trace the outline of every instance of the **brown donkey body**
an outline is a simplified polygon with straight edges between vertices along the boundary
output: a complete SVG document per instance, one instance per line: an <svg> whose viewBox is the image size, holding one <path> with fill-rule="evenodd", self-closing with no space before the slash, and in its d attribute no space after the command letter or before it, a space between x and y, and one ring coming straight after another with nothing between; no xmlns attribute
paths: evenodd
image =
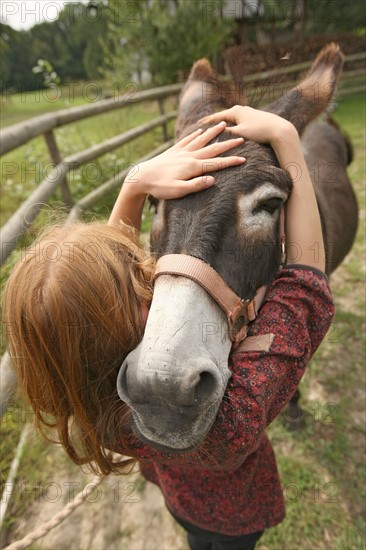
<svg viewBox="0 0 366 550"><path fill-rule="evenodd" d="M142 439L155 446L169 450L182 451L197 447L208 432L215 418L230 375L228 364L231 342L224 313L200 285L184 277L165 275L158 278L143 341L125 360L119 376L120 397L131 407L135 432ZM234 152L247 158L245 165L216 172L216 186L203 192L172 201L159 201L153 225L151 245L156 255L183 254L201 259L214 268L234 291L243 299L252 299L258 288L271 282L279 268L281 260L280 227L280 211L291 190L292 184L286 172L280 168L271 147L247 141ZM330 105L343 64L343 56L336 44L330 44L321 51L305 79L299 85L265 109L290 120L301 134L305 157L317 196L325 240L327 273L331 273L347 254L353 242L357 226L357 204L346 171L350 158L350 145L336 125L329 121L312 121ZM195 128L200 118L230 105L232 94L223 93L208 62L202 59L195 64L181 97L177 129L178 139ZM229 129L216 139L229 139ZM314 242L314 254L319 253ZM301 264L301 249L297 260Z"/></svg>

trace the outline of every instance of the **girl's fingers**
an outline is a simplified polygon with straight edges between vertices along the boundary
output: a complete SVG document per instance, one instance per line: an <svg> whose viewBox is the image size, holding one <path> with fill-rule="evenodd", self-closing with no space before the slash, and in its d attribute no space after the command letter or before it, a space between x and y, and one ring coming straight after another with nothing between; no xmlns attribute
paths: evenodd
<svg viewBox="0 0 366 550"><path fill-rule="evenodd" d="M230 122L235 123L237 122L235 117L234 108L229 108L231 109L224 110L205 117L198 122L201 124L216 124L222 121Z"/></svg>
<svg viewBox="0 0 366 550"><path fill-rule="evenodd" d="M209 175L202 175L183 182L183 185L179 187L179 192L183 192L178 196L183 196L187 194L200 191L215 185L215 178ZM202 171L206 173L212 172L224 169L226 168L243 164L247 160L242 157L232 156L234 157L216 158L208 160L202 163Z"/></svg>
<svg viewBox="0 0 366 550"><path fill-rule="evenodd" d="M189 151L196 151L204 147L213 139L223 131L226 127L226 121L221 121L211 128L204 131L201 128L190 134L172 146L172 150L180 149L185 148ZM231 146L224 146L224 148L219 150L217 154L219 154L229 149ZM227 142L221 142L226 143L231 140L227 140ZM231 147L235 147L234 143Z"/></svg>
<svg viewBox="0 0 366 550"><path fill-rule="evenodd" d="M182 183L184 184L180 187L180 191L182 191L182 196L187 194L201 191L210 187L215 184L215 178L211 176L202 176L196 177L189 180Z"/></svg>
<svg viewBox="0 0 366 550"><path fill-rule="evenodd" d="M202 160L202 172L207 173L225 169L230 167L242 165L246 162L245 158L237 156L232 156L228 157L214 157L216 158Z"/></svg>
<svg viewBox="0 0 366 550"><path fill-rule="evenodd" d="M163 193L159 193L157 198L172 199L176 199L181 198L189 194L201 191L210 187L215 184L215 177L207 175L202 175L188 180L175 180L174 185L170 190Z"/></svg>
<svg viewBox="0 0 366 550"><path fill-rule="evenodd" d="M226 122L222 121L220 123L206 130L189 144L187 150L192 151L199 149L203 147L223 131L226 127Z"/></svg>
<svg viewBox="0 0 366 550"><path fill-rule="evenodd" d="M205 147L200 151L197 151L197 158L204 158L208 156L214 156L219 155L244 143L244 139L242 137L238 137L221 142L214 143Z"/></svg>
<svg viewBox="0 0 366 550"><path fill-rule="evenodd" d="M172 149L176 149L181 148L187 145L197 138L199 135L203 133L203 130L200 128L198 129L187 136L183 138L174 145L173 145Z"/></svg>

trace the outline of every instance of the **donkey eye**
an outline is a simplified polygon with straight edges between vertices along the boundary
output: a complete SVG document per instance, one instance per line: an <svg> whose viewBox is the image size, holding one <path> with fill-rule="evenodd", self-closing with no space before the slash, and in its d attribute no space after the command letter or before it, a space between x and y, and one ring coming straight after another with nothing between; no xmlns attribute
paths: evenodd
<svg viewBox="0 0 366 550"><path fill-rule="evenodd" d="M270 213L268 214L273 214L282 204L282 200L279 198L272 198L267 200L266 200L256 206L257 207L253 210L253 214L259 214L259 213L264 211Z"/></svg>

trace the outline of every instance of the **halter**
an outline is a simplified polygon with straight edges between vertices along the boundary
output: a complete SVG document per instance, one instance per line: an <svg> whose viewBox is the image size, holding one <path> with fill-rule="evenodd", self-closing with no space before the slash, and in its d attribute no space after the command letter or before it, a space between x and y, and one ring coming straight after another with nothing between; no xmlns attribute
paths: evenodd
<svg viewBox="0 0 366 550"><path fill-rule="evenodd" d="M262 286L257 292L256 297L252 300L243 300L230 288L219 274L210 266L201 260L191 256L178 254L170 254L164 256L159 259L156 266L155 277L156 278L162 275L176 275L183 276L192 280L199 284L216 302L224 312L228 321L230 338L233 342L238 343L245 338L249 322L255 319L256 315L265 293L266 287ZM241 328L235 332L235 327L236 323L241 316L244 322Z"/></svg>
<svg viewBox="0 0 366 550"><path fill-rule="evenodd" d="M157 262L154 279L162 275L174 275L186 277L194 281L198 284L213 298L223 311L227 317L229 329L229 337L236 346L246 337L249 323L254 320L263 301L267 288L265 285L257 289L255 297L251 300L245 300L240 298L227 284L224 280L213 268L203 261L192 256L181 254L169 254L161 257ZM282 208L280 218L280 228L281 248L282 254L281 263L285 263L285 242L284 219L284 208ZM243 323L239 328L236 327L237 321L242 317Z"/></svg>

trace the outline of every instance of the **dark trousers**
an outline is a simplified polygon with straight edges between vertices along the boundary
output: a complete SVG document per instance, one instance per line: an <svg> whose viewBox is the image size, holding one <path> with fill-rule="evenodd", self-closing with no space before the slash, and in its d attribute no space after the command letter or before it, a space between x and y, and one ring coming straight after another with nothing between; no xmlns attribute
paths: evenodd
<svg viewBox="0 0 366 550"><path fill-rule="evenodd" d="M238 536L231 536L204 530L179 518L172 514L176 521L184 528L187 533L187 539L189 544L190 550L254 550L256 543L262 535L264 531Z"/></svg>
<svg viewBox="0 0 366 550"><path fill-rule="evenodd" d="M212 540L209 531L207 537L206 535L200 536L187 532L187 539L189 544L190 550L254 550L256 543L262 535L264 531L255 533L236 537L234 536L226 536L225 538Z"/></svg>

